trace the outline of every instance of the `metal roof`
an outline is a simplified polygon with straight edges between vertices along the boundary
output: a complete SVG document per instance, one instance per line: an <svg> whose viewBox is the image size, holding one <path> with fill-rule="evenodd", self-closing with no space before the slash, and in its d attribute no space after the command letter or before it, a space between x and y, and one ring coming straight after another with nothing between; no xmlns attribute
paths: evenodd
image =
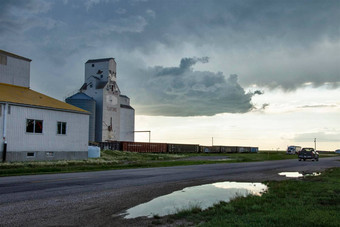
<svg viewBox="0 0 340 227"><path fill-rule="evenodd" d="M71 99L78 99L87 100L91 100L95 101L93 98L81 92L79 92L67 98L66 99L66 100Z"/></svg>
<svg viewBox="0 0 340 227"><path fill-rule="evenodd" d="M90 63L103 62L108 61L112 59L114 60L114 58L104 58L100 59L91 59L86 62L86 63Z"/></svg>
<svg viewBox="0 0 340 227"><path fill-rule="evenodd" d="M31 62L32 60L18 55L8 52L5 51L0 49L0 54L1 54L15 58Z"/></svg>
<svg viewBox="0 0 340 227"><path fill-rule="evenodd" d="M120 95L120 97L126 98L130 98L128 96L124 95Z"/></svg>
<svg viewBox="0 0 340 227"><path fill-rule="evenodd" d="M121 108L130 109L135 109L131 107L132 106L126 105L121 104L120 106Z"/></svg>
<svg viewBox="0 0 340 227"><path fill-rule="evenodd" d="M14 85L0 83L0 102L4 102L21 105L25 106L29 106L38 108L59 110L89 114L87 111L66 103L50 97L32 90L28 88Z"/></svg>

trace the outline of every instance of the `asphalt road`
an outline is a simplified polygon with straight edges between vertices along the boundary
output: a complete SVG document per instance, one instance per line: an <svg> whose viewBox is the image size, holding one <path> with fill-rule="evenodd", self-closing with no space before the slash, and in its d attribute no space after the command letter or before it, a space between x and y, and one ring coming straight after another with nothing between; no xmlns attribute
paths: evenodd
<svg viewBox="0 0 340 227"><path fill-rule="evenodd" d="M147 225L149 220L141 218L130 220L124 220L120 214L129 208L148 201L158 196L164 195L189 186L225 181L262 182L268 180L282 180L287 178L278 175L279 172L294 171L315 172L324 170L333 167L340 167L340 157L322 158L319 162L290 160L244 163L218 164L172 167L137 169L60 174L6 177L0 178L0 226L45 226L49 225L60 226L118 226L122 225L135 226Z"/></svg>

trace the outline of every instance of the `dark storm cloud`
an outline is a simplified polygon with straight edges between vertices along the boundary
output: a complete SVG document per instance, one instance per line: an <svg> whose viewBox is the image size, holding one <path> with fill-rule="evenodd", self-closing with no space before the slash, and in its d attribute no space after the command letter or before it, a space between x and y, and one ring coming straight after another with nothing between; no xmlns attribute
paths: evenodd
<svg viewBox="0 0 340 227"><path fill-rule="evenodd" d="M38 0L18 0L14 1L6 0L2 0L0 3L0 34L4 34L5 32L9 32L20 33L24 31L30 30L32 28L37 27L41 27L52 28L54 20L50 18L46 18L46 21L36 15L38 15L42 13L46 13L51 7L51 3L46 1Z"/></svg>
<svg viewBox="0 0 340 227"><path fill-rule="evenodd" d="M247 64L248 70L242 73L241 84L246 86L255 84L273 89L278 88L288 91L297 89L308 83L316 87L322 86L326 83L330 84L333 88L337 88L340 81L339 55L340 31L340 1L317 1L313 0L289 1L269 1L265 0L243 1L173 1L167 4L158 1L138 2L132 6L127 4L122 6L126 11L123 19L113 19L108 22L99 23L98 31L109 31L100 37L102 41L113 42L109 37L114 37L115 43L119 43L121 48L131 51L139 51L146 55L153 54L159 45L172 49L181 49L187 43L199 50L203 45L217 52L224 51L226 55L232 54L240 57L241 61L257 62L253 65ZM120 20L127 20L127 28L123 30L114 28L120 25ZM239 65L240 70L245 67L240 61ZM153 12L152 16L146 11Z"/></svg>
<svg viewBox="0 0 340 227"><path fill-rule="evenodd" d="M15 0L17 1L1 0L0 5L0 38L1 48L33 59L36 66L32 67L47 84L50 76L61 80L51 89L46 88L47 94L54 89L54 94L63 92L63 82L69 78L70 71L74 74L83 74L83 71L73 71L70 66L81 64L88 59L96 58L111 57L126 61L135 57L151 59L151 56L163 55L163 51L172 53L170 59L179 58L184 55L208 55L213 58L230 59L222 63L229 69L233 66L229 73L219 64L215 71L222 71L226 74L235 73L242 75L237 83L243 86L256 85L274 89L295 90L307 83L317 87L328 83L331 88L338 88L340 81L340 55L340 2L336 0L321 1L317 0L281 1L257 0L232 0L228 1L210 0L135 1L101 0L73 1ZM177 70L180 76L185 65L174 68L159 68L159 77L166 78L166 70ZM215 83L224 79L216 73L214 78L201 83ZM175 81L174 86L182 87L182 82ZM131 80L139 80L134 78L139 74L131 75ZM137 66L132 63L128 66L132 68ZM160 65L169 65L160 61ZM182 63L191 65L189 61ZM182 51L188 49L188 54ZM39 61L45 61L42 65ZM173 71L171 75L177 75ZM42 80L35 83L40 84Z"/></svg>
<svg viewBox="0 0 340 227"><path fill-rule="evenodd" d="M136 81L130 81L135 86L128 90L133 90L137 93L130 94L136 104L138 114L170 116L191 116L214 115L220 113L244 113L252 110L253 106L251 100L253 93L246 93L242 87L238 83L238 76L234 74L227 78L220 72L216 73L207 71L196 71L191 67L198 63L208 63L208 57L201 58L182 58L179 67L165 67L161 66L151 67L140 72Z"/></svg>
<svg viewBox="0 0 340 227"><path fill-rule="evenodd" d="M260 95L264 94L264 92L259 90L255 90L257 91L254 91L254 94Z"/></svg>

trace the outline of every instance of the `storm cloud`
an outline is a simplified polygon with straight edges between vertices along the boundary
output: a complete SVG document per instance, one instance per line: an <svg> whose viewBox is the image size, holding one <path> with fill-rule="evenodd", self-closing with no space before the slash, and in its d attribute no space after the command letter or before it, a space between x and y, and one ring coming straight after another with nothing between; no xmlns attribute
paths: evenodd
<svg viewBox="0 0 340 227"><path fill-rule="evenodd" d="M226 78L222 72L198 71L193 70L193 66L198 63L207 63L209 59L207 56L202 58L182 58L178 67L171 67L157 66L142 70L134 84L134 87L129 89L130 91L134 90L136 92L131 95L137 107L137 114L171 116L200 116L204 115L209 116L221 113L245 113L250 111L254 108L251 99L254 93L246 93L244 89L238 84L238 77L235 73ZM255 93L261 94L256 91Z"/></svg>
<svg viewBox="0 0 340 227"><path fill-rule="evenodd" d="M208 1L202 0L144 1L132 0L128 1L108 0L67 1L21 0L14 1L2 0L0 4L0 37L1 49L33 59L32 66L32 75L37 77L32 82L32 88L55 97L62 98L67 92L64 85L67 80L69 87L78 87L83 81L83 63L90 59L112 57L117 58L119 74L130 78L131 84L138 80L139 72L129 76L127 68L133 68L134 73L140 69L133 61L123 65L119 62L126 62L132 59L137 59L147 65L164 65L158 68L154 67L152 72L166 80L180 74L183 78L189 78L188 73L184 71L186 62L177 67L164 67L184 56L208 56L212 59L206 73L220 71L227 75L234 74L241 75L237 80L237 84L242 88L255 85L262 90L271 89L281 89L285 91L294 91L308 85L317 88L327 84L330 89L338 89L340 82L340 5L338 0L310 0L288 1L248 0L232 0L228 1L212 0ZM207 85L193 77L198 86ZM219 80L219 73L213 73L213 79ZM224 76L226 84L230 78ZM239 112L245 112L243 105ZM197 75L205 73L198 70ZM53 88L48 87L47 84L53 84ZM205 61L197 59L195 63ZM213 89L209 86L204 89ZM188 83L184 85L190 87Z"/></svg>

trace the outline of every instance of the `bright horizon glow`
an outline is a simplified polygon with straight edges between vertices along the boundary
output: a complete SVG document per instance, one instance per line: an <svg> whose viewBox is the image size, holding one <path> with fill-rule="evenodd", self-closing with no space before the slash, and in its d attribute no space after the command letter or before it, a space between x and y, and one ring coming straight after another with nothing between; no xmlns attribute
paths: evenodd
<svg viewBox="0 0 340 227"><path fill-rule="evenodd" d="M310 86L304 88L291 93L283 93L279 90L268 91L263 95L254 97L253 102L260 106L264 103L271 103L264 111L259 109L248 113L240 114L220 114L213 116L177 117L150 116L140 115L136 115L136 130L151 130L151 142L176 143L208 145L212 145L212 137L214 145L239 146L252 146L259 147L260 150L285 150L290 145L298 145L304 147L314 147L314 138L317 138L317 149L333 151L340 148L340 143L337 138L340 136L340 128L332 122L340 122L340 104L336 97L340 97L340 90L336 89L330 90L325 86L320 89L316 89ZM141 142L148 142L149 137L147 133L143 134L137 133L134 140Z"/></svg>

